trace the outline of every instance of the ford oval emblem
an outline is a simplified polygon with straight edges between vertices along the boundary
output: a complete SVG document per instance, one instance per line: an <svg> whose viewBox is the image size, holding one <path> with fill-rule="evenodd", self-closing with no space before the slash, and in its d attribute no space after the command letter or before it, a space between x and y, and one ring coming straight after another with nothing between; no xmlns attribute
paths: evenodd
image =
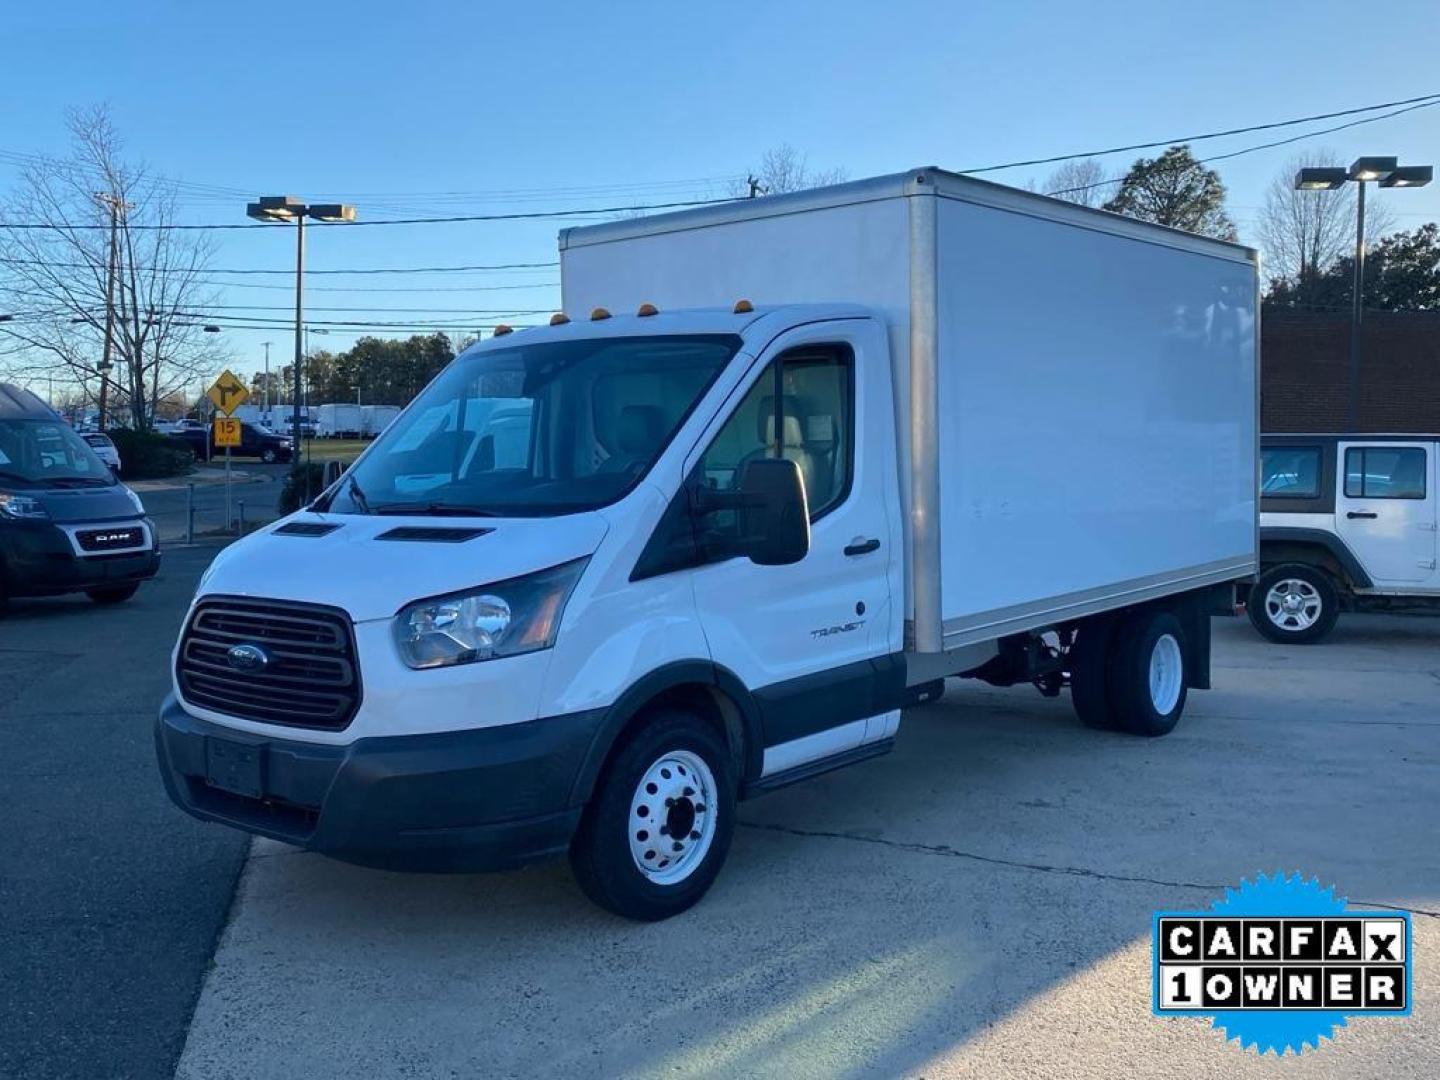
<svg viewBox="0 0 1440 1080"><path fill-rule="evenodd" d="M232 668L244 672L258 671L266 667L270 662L270 657L259 645L243 643L231 647L226 654L228 662Z"/></svg>

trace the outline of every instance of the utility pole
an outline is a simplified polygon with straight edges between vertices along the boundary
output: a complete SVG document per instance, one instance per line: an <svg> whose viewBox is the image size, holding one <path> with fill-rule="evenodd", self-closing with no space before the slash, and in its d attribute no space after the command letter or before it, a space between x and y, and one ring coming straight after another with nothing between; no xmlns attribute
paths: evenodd
<svg viewBox="0 0 1440 1080"><path fill-rule="evenodd" d="M1363 315L1363 299L1365 242L1366 180L1357 178L1356 240L1354 262L1352 309L1349 350L1347 412L1347 431L1354 432L1360 431L1361 353L1361 331Z"/></svg>
<svg viewBox="0 0 1440 1080"><path fill-rule="evenodd" d="M303 345L304 224L305 214L297 214L294 219L296 223L297 255L296 266L294 367L294 397L292 419L292 460L298 464L302 447L302 402L303 390L302 375L304 362ZM309 498L307 473L305 498Z"/></svg>
<svg viewBox="0 0 1440 1080"><path fill-rule="evenodd" d="M112 357L114 326L114 292L117 273L118 243L118 221L120 214L129 206L111 192L97 192L94 197L108 210L110 219L109 252L107 262L105 327L102 360L99 366L100 390L97 426L102 432L106 425L107 397L109 373L113 366Z"/></svg>
<svg viewBox="0 0 1440 1080"><path fill-rule="evenodd" d="M270 397L269 367L271 342L267 341L263 343L265 351L265 369L263 395L263 410L265 414L267 423L269 423Z"/></svg>

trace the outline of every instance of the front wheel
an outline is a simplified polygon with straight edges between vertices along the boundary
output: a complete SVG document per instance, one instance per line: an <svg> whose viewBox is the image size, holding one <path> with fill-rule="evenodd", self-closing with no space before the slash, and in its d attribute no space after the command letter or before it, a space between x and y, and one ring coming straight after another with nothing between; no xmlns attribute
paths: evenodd
<svg viewBox="0 0 1440 1080"><path fill-rule="evenodd" d="M274 464L278 459L277 452L271 448L267 448L262 452L261 457L262 462L266 464Z"/></svg>
<svg viewBox="0 0 1440 1080"><path fill-rule="evenodd" d="M592 901L615 914L641 921L655 921L675 915L695 904L712 885L728 853L735 821L736 785L730 754L717 731L697 716L676 710L663 710L630 737L608 765L571 845L571 864L580 887Z"/></svg>
<svg viewBox="0 0 1440 1080"><path fill-rule="evenodd" d="M1338 593L1329 576L1323 570L1303 564L1287 564L1275 567L1261 575L1250 592L1246 611L1255 629L1270 641L1283 644L1308 644L1318 642L1331 632L1339 613Z"/></svg>

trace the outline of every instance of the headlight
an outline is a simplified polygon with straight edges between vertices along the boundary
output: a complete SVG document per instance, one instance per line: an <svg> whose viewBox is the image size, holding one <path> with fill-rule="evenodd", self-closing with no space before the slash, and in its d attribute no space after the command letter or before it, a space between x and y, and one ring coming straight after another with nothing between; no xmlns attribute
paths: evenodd
<svg viewBox="0 0 1440 1080"><path fill-rule="evenodd" d="M144 506L139 496L131 489L128 486L122 485L125 493L129 498L137 512L143 514L145 510Z"/></svg>
<svg viewBox="0 0 1440 1080"><path fill-rule="evenodd" d="M39 501L29 496L0 491L0 516L15 519L48 519L49 513Z"/></svg>
<svg viewBox="0 0 1440 1080"><path fill-rule="evenodd" d="M553 568L470 591L416 602L402 609L394 620L394 637L406 666L417 669L447 666L521 654L549 648L554 644L565 606L589 559L583 558Z"/></svg>

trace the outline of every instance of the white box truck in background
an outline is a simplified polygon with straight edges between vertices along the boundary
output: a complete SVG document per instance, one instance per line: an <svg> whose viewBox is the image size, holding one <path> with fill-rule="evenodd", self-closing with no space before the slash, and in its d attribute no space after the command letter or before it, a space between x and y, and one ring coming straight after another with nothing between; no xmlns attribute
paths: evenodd
<svg viewBox="0 0 1440 1080"><path fill-rule="evenodd" d="M402 411L400 407L391 405L362 405L360 424L362 438L373 438L381 434Z"/></svg>
<svg viewBox="0 0 1440 1080"><path fill-rule="evenodd" d="M728 850L737 800L887 751L897 735L903 706L958 675L1070 694L1086 723L1153 737L1175 726L1190 690L1209 686L1210 615L1229 614L1256 567L1257 271L1252 251L929 168L825 189L565 231L560 238L565 316L545 328L497 335L466 350L314 505L225 549L202 582L183 630L157 742L170 796L191 813L364 864L455 870L507 867L566 851L588 896L623 915L653 920L685 909L707 890ZM284 642L317 642L295 667Z"/></svg>
<svg viewBox="0 0 1440 1080"><path fill-rule="evenodd" d="M314 408L317 438L360 438L363 432L363 420L362 407L354 404L336 403L338 404L322 404Z"/></svg>

